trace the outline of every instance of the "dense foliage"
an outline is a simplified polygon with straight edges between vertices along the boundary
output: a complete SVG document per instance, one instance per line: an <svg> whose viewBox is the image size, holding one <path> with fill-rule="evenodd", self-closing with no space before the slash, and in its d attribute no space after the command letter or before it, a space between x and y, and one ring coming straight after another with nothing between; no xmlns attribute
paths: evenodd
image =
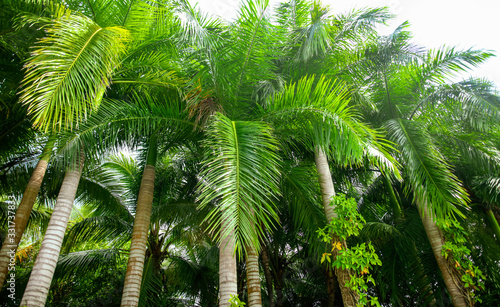
<svg viewBox="0 0 500 307"><path fill-rule="evenodd" d="M376 32L392 17L387 8L368 8L341 14L317 1L285 0L274 9L267 0L244 0L234 21L209 17L185 0L2 0L0 17L0 261L0 306L233 306L500 306L500 97L491 81L469 77L472 69L494 55L490 51L444 47L431 51L414 43L407 22L387 36Z"/></svg>

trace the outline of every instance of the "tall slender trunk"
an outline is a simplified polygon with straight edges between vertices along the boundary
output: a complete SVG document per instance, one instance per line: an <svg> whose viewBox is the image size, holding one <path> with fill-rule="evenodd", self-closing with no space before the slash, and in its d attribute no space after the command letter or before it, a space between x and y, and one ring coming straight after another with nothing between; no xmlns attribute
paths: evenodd
<svg viewBox="0 0 500 307"><path fill-rule="evenodd" d="M330 221L338 216L334 213L334 207L330 205L335 192L327 158L323 150L317 145L315 152L315 158L316 166L319 177L319 181L324 209L327 220ZM342 298L345 307L353 307L357 305L359 299L357 295L353 290L346 286L350 279L350 273L348 270L344 270L340 268L335 268L335 272L341 290ZM341 243L345 246L345 242Z"/></svg>
<svg viewBox="0 0 500 307"><path fill-rule="evenodd" d="M261 254L263 267L264 274L266 281L267 290L269 303L269 307L275 307L274 299L273 286L271 271L270 272L269 256L267 252L266 248L267 247L262 244Z"/></svg>
<svg viewBox="0 0 500 307"><path fill-rule="evenodd" d="M147 159L145 168L143 174L139 191L132 235L131 244L124 285L121 303L121 306L138 306L140 294L145 257L148 239L148 234L150 223L154 191L155 172L155 168L157 152L157 140L154 134L150 139Z"/></svg>
<svg viewBox="0 0 500 307"><path fill-rule="evenodd" d="M226 307L230 306L229 301L231 299L231 295L237 296L238 292L237 277L237 268L235 250L235 244L234 229L226 237L221 240L219 250L219 307ZM228 225L225 219L221 223L221 234L226 233Z"/></svg>
<svg viewBox="0 0 500 307"><path fill-rule="evenodd" d="M248 307L262 307L261 291L260 280L258 255L255 250L256 249L252 246L247 247L246 264L247 283L248 297Z"/></svg>
<svg viewBox="0 0 500 307"><path fill-rule="evenodd" d="M21 306L44 306L47 298L48 293L56 266L67 226L69 220L81 175L84 161L83 151L68 169L64 178L54 209L51 216L47 230L37 257L21 302Z"/></svg>
<svg viewBox="0 0 500 307"><path fill-rule="evenodd" d="M497 241L500 242L500 227L497 220L494 215L493 211L491 209L487 209L486 211L488 220L495 234Z"/></svg>
<svg viewBox="0 0 500 307"><path fill-rule="evenodd" d="M442 254L442 248L444 241L442 234L436 223L431 218L426 207L418 204L419 211L423 224L425 230L430 243L439 268L445 283L447 289L452 299L453 305L456 307L462 307L469 306L466 298L463 293L463 285L460 277L453 270L449 263Z"/></svg>
<svg viewBox="0 0 500 307"><path fill-rule="evenodd" d="M29 180L20 203L16 211L13 222L14 222L14 231L13 235L7 235L2 245L0 252L0 289L1 289L6 279L10 258L8 254L12 254L16 251L23 234L25 230L33 207L41 186L51 155L55 141L55 137L50 137L45 146L38 162Z"/></svg>

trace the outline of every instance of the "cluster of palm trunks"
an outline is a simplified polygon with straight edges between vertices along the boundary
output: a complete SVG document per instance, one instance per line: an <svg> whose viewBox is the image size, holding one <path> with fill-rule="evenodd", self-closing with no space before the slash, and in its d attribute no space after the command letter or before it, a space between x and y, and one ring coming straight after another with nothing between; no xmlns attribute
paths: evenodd
<svg viewBox="0 0 500 307"><path fill-rule="evenodd" d="M0 28L0 119L0 224L2 228L0 259L0 306L242 306L341 306L358 306L362 292L385 306L494 306L500 304L499 224L500 166L500 99L493 84L484 79L466 78L472 69L494 55L490 51L448 48L428 50L413 43L407 22L388 35L379 35L376 29L392 17L387 8L367 8L341 14L317 1L288 0L274 6L265 0L243 0L235 20L228 21L204 14L186 0L29 0L3 0ZM375 281L365 289L350 289L350 280L364 275L319 260L332 249L317 236L317 230L339 217L331 203L337 192L355 198L359 211L367 222L359 234L337 244L343 248L370 241L383 264L369 272Z"/></svg>

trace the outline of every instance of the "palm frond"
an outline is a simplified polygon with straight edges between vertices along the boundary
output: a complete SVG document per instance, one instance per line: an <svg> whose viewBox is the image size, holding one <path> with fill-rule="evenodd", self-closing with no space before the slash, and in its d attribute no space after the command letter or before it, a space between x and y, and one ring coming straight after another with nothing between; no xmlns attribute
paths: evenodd
<svg viewBox="0 0 500 307"><path fill-rule="evenodd" d="M102 28L86 17L79 15L69 15L55 21L47 30L47 36L38 43L26 65L26 74L22 84L21 101L28 106L29 114L34 116L34 125L47 130L66 128L73 128L76 122L86 118L91 110L95 110L100 104L103 95L109 83L109 79L119 60L119 56L125 50L125 44L129 36L128 31L119 27Z"/></svg>
<svg viewBox="0 0 500 307"><path fill-rule="evenodd" d="M274 204L275 198L279 193L278 183L279 177L277 143L271 133L271 128L263 122L250 122L232 121L220 113L214 117L207 131L207 137L204 144L207 151L199 187L200 198L202 208L212 201L220 204L211 212L207 218L210 222L210 229L216 233L219 240L229 235L234 230L237 252L241 255L247 246L253 246L259 251L258 238L263 235L264 228L268 228L271 222L277 218ZM221 233L219 228L223 219L228 225L225 232Z"/></svg>
<svg viewBox="0 0 500 307"><path fill-rule="evenodd" d="M359 114L349 105L348 92L344 84L338 81L330 81L324 76L320 76L317 81L315 76L307 76L298 81L287 86L285 90L273 96L263 111L263 118L277 122L277 130L284 129L291 130L299 136L310 150L314 150L314 146L321 146L335 162L341 165L349 165L360 162L365 154L365 140L375 140L374 131L359 121Z"/></svg>
<svg viewBox="0 0 500 307"><path fill-rule="evenodd" d="M398 149L404 159L405 176L409 183L408 187L413 193L415 202L421 206L426 206L430 209L433 216L443 216L454 212L461 216L461 214L457 207L467 207L468 196L466 192L455 175L451 172L450 167L436 147L431 141L430 137L420 125L416 122L399 119L400 120L389 120L386 125L391 140L398 144Z"/></svg>

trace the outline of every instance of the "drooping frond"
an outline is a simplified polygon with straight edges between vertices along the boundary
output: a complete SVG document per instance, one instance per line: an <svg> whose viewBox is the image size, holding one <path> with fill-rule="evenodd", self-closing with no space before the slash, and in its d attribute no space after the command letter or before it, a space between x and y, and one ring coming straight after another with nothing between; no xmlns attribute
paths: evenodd
<svg viewBox="0 0 500 307"><path fill-rule="evenodd" d="M466 192L455 175L451 172L450 167L436 147L432 142L430 137L419 123L411 121L399 119L400 120L390 120L386 124L390 139L398 145L398 149L403 157L404 161L405 176L414 195L414 201L422 207L426 206L430 209L432 216L436 216L441 217L454 212L461 215L457 207L467 207L468 196Z"/></svg>
<svg viewBox="0 0 500 307"><path fill-rule="evenodd" d="M45 130L59 130L63 128L72 129L77 122L86 118L91 110L95 110L100 104L103 95L110 81L109 79L119 60L129 36L128 31L119 27L102 28L86 17L79 15L69 15L55 21L47 30L47 36L38 43L26 65L26 74L22 84L21 101L28 106L29 113L34 117L34 125Z"/></svg>
<svg viewBox="0 0 500 307"><path fill-rule="evenodd" d="M263 235L264 228L268 228L271 222L277 218L274 204L275 196L279 194L278 182L279 178L277 144L271 133L271 128L263 122L255 122L233 121L221 114L217 114L208 128L206 140L203 142L207 152L199 186L201 208L214 201L219 205L207 217L210 222L210 229L218 234L219 240L229 235L234 230L237 251L241 255L247 246L253 246L258 250L259 246L258 242L259 236ZM228 225L224 233L220 233L219 228L223 219Z"/></svg>

